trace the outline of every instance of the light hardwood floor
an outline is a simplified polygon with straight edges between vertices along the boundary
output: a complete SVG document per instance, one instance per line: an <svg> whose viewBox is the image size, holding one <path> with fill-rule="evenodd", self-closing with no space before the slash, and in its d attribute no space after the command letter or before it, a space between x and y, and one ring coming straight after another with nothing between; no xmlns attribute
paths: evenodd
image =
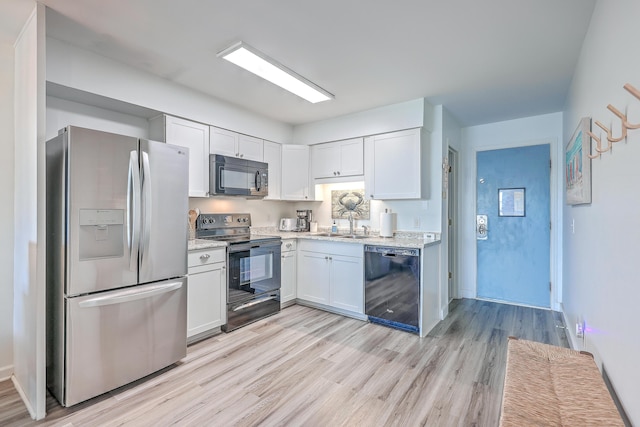
<svg viewBox="0 0 640 427"><path fill-rule="evenodd" d="M189 347L187 357L180 363L159 373L69 409L62 408L49 396L47 418L39 423L31 421L10 381L0 382L0 426L56 426L251 426L255 425L318 426L496 426L498 422L505 365L507 337L512 336L568 347L560 313L474 300L452 301L450 315L422 339L411 334L297 305L284 309L281 313L230 333L218 335Z"/></svg>

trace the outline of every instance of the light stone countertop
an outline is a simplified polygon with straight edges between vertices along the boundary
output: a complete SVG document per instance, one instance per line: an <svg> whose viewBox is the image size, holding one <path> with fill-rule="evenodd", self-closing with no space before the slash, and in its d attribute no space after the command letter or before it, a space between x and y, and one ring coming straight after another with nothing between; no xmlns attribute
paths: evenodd
<svg viewBox="0 0 640 427"><path fill-rule="evenodd" d="M282 232L273 227L264 227L252 229L251 233L257 235L269 235L278 236L284 239L302 239L326 241L357 244L365 244L383 246L413 248L422 249L428 246L440 243L440 238L436 235L431 238L419 237L422 233L398 233L392 238L380 237L374 234L369 237L360 239L355 239L340 237L347 234L340 230L338 235L330 236L322 236L322 232L318 233L300 232ZM214 248L223 248L227 246L226 242L204 239L188 240L188 250L190 251Z"/></svg>
<svg viewBox="0 0 640 427"><path fill-rule="evenodd" d="M200 250L204 249L217 248L225 248L227 245L227 243L223 241L219 241L204 239L196 239L192 240L188 240L188 251Z"/></svg>
<svg viewBox="0 0 640 427"><path fill-rule="evenodd" d="M365 244L382 246L401 247L422 249L428 246L440 243L440 237L431 233L426 233L432 235L432 238L419 237L425 235L422 233L396 233L396 236L389 238L372 235L366 238L356 239L341 237L349 233L339 230L338 235L330 236L326 236L320 235L324 232L315 233L305 232L281 232L273 227L251 228L252 234L261 235L270 235L279 236L283 239L302 239L317 240L347 243Z"/></svg>

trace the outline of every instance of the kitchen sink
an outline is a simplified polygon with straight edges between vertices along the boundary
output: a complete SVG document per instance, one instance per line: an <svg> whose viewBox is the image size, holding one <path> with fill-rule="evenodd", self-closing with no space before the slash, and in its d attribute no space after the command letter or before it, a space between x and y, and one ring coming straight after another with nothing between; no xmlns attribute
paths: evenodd
<svg viewBox="0 0 640 427"><path fill-rule="evenodd" d="M367 235L343 235L339 237L345 238L356 239L365 239L371 237Z"/></svg>
<svg viewBox="0 0 640 427"><path fill-rule="evenodd" d="M330 237L342 237L345 235L341 235L337 233L327 232L321 232L319 233L312 233L313 236Z"/></svg>

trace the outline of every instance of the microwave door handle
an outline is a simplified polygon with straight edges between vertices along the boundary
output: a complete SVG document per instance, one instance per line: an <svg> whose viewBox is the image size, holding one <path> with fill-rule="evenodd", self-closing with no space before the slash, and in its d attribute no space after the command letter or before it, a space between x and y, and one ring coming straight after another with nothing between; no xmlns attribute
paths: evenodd
<svg viewBox="0 0 640 427"><path fill-rule="evenodd" d="M130 265L129 267L131 271L137 271L138 266L138 262L140 234L140 219L141 215L140 208L141 188L140 169L138 163L138 152L135 150L130 152L128 175L127 202L127 241L130 253Z"/></svg>
<svg viewBox="0 0 640 427"><path fill-rule="evenodd" d="M257 191L260 191L261 189L261 175L259 169L255 174L255 186Z"/></svg>

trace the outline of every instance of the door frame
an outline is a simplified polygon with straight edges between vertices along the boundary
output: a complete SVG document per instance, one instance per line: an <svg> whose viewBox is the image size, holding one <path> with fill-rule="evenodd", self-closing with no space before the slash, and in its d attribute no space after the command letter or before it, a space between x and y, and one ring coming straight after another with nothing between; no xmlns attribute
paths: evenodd
<svg viewBox="0 0 640 427"><path fill-rule="evenodd" d="M561 212L563 200L563 193L559 190L563 184L563 167L559 167L561 160L560 152L561 146L556 138L546 138L526 141L513 141L505 144L474 147L471 151L473 158L469 163L471 164L470 177L473 183L469 189L472 193L472 209L467 217L468 231L473 238L469 253L471 259L466 263L466 267L470 269L469 274L472 281L474 298L478 299L477 292L477 242L475 236L475 219L477 208L477 152L548 144L550 148L551 167L550 172L550 218L552 226L550 232L550 279L551 284L550 299L550 309L556 311L560 311L562 299L561 271L559 267L562 255L560 251L562 235Z"/></svg>
<svg viewBox="0 0 640 427"><path fill-rule="evenodd" d="M448 200L447 211L447 220L448 253L447 285L451 284L448 297L448 304L453 299L459 298L459 277L458 228L459 186L459 174L458 170L460 161L459 152L449 145L447 153L448 163L451 170L449 178L447 192ZM452 273L452 278L448 279L448 272ZM449 218L451 221L451 226L448 225Z"/></svg>

